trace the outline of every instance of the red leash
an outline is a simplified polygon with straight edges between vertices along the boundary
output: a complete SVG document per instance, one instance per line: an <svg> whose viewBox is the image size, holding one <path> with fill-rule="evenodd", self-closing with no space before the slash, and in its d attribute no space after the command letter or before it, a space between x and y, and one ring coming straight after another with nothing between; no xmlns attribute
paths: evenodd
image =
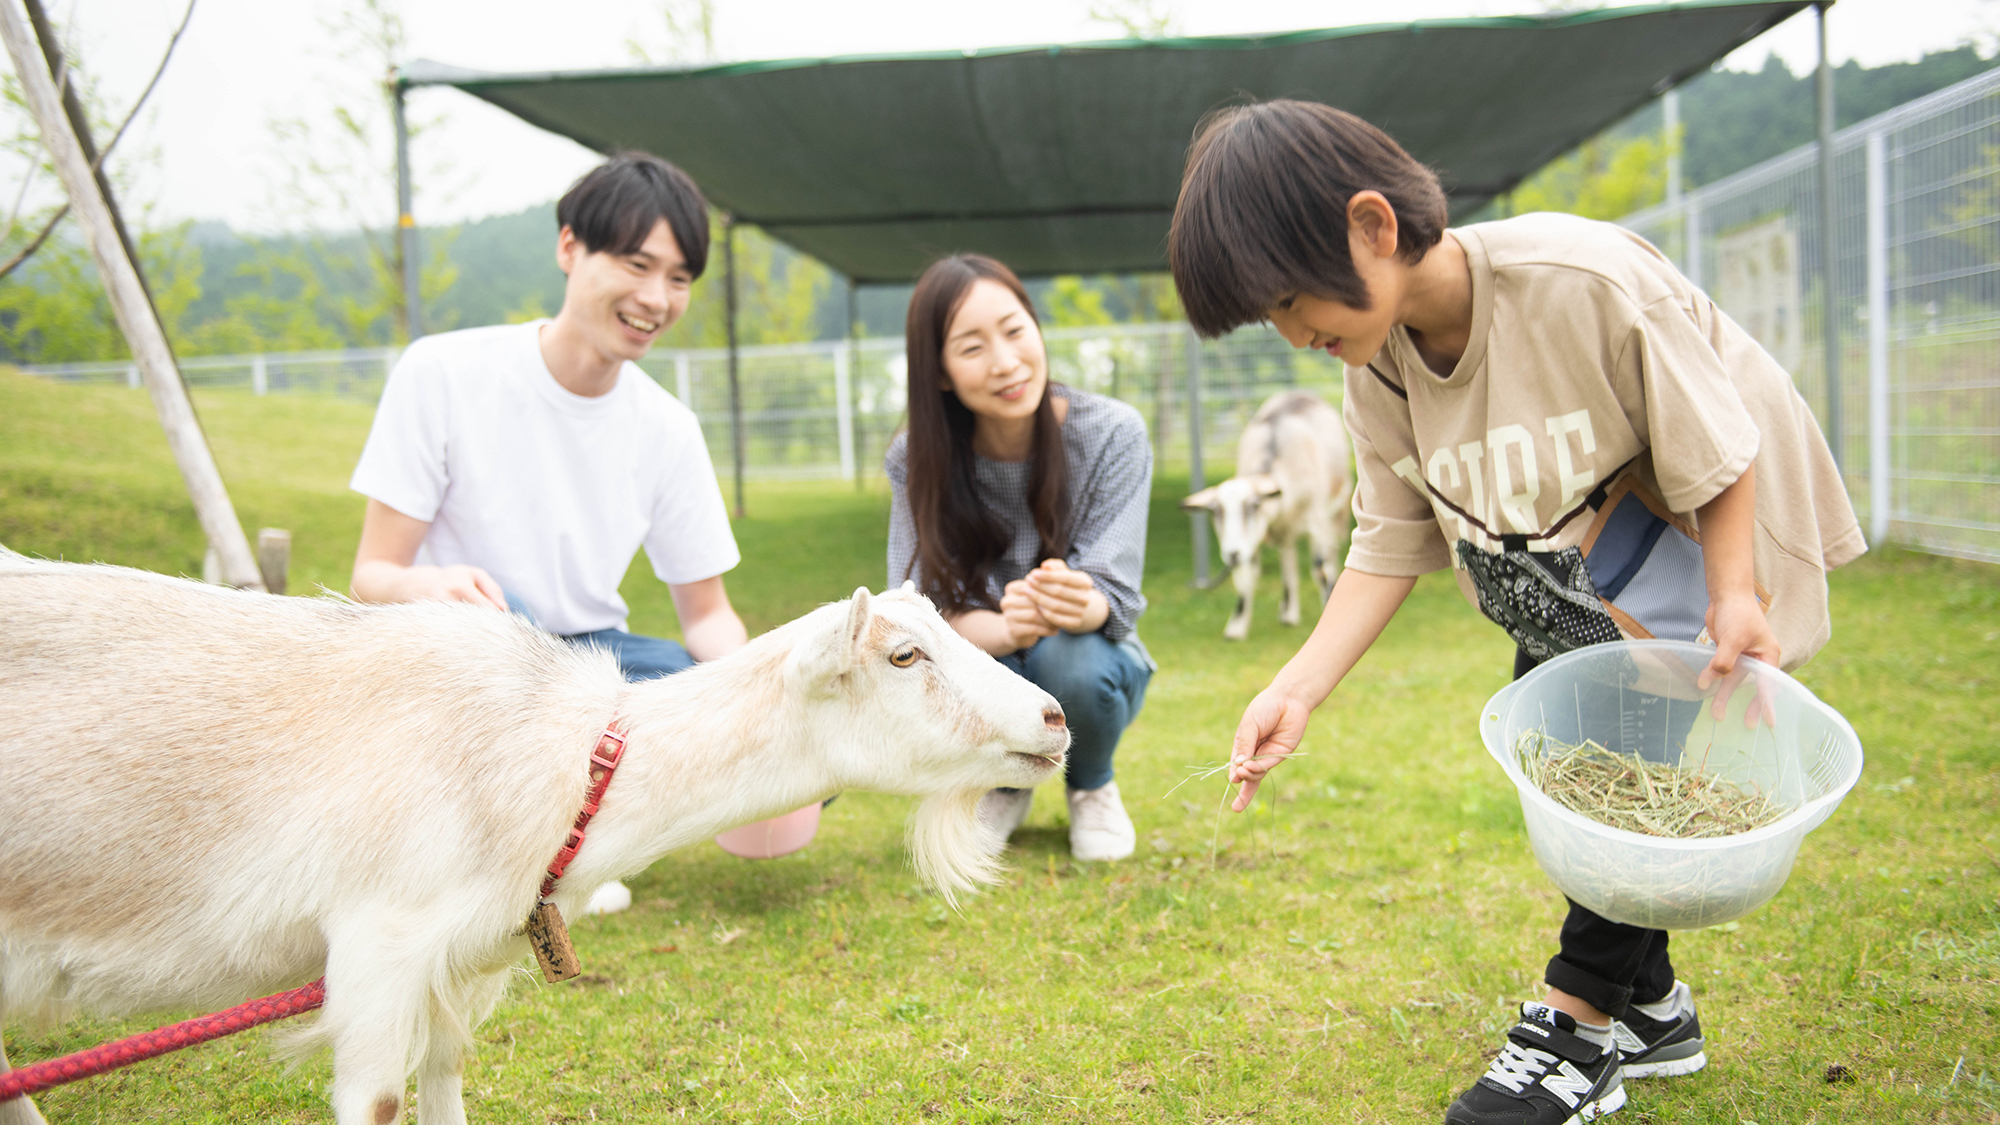
<svg viewBox="0 0 2000 1125"><path fill-rule="evenodd" d="M262 1024L322 1007L325 999L324 978L302 987L268 997L249 1001L219 1013L199 1017L0 1074L0 1102L28 1095L187 1047L217 1039Z"/></svg>
<svg viewBox="0 0 2000 1125"><path fill-rule="evenodd" d="M323 978L300 988L243 1003L229 1009L8 1071L0 1076L0 1103L117 1069L124 1066L322 1007L326 998ZM545 900L583 843L585 828L596 812L623 753L626 738L615 729L615 720L601 735L591 757L590 784L582 810L548 870L539 894Z"/></svg>

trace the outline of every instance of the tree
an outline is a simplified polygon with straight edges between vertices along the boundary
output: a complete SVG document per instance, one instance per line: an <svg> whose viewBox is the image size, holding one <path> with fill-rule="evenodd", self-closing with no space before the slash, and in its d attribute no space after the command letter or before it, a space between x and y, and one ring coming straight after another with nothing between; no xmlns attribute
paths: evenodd
<svg viewBox="0 0 2000 1125"><path fill-rule="evenodd" d="M1089 19L1094 22L1107 23L1120 27L1129 38L1150 39L1169 37L1179 34L1179 22L1168 0L1100 0L1089 7Z"/></svg>
<svg viewBox="0 0 2000 1125"><path fill-rule="evenodd" d="M627 51L635 61L647 64L666 62L709 62L716 58L714 0L665 0L659 7L665 33L662 40L648 41L635 34L626 38Z"/></svg>
<svg viewBox="0 0 2000 1125"><path fill-rule="evenodd" d="M321 232L317 248L329 271L347 275L335 303L342 336L352 345L408 340L402 240L398 236L395 206L396 165L392 115L394 93L387 77L404 56L405 32L393 0L356 0L323 25L344 72L332 84L339 92L329 121L312 121L298 115L274 120L270 127L282 164L281 212L315 217ZM427 231L428 258L420 271L420 299L427 305L439 298L457 279L449 254L452 231ZM359 232L359 242L351 251L324 237L327 216L335 218L332 228ZM409 122L412 141L440 122L434 119ZM254 267L282 271L290 267L280 261Z"/></svg>
<svg viewBox="0 0 2000 1125"><path fill-rule="evenodd" d="M129 358L130 350L111 313L96 266L82 241L59 231L19 273L0 284L0 350L20 361L42 363L86 362ZM201 294L202 257L188 243L184 226L143 232L138 237L139 262L170 341L179 349L187 340L185 322L188 310Z"/></svg>
<svg viewBox="0 0 2000 1125"><path fill-rule="evenodd" d="M1664 200L1669 141L1653 134L1618 142L1596 137L1537 171L1510 194L1508 208L1510 212L1551 211L1567 212L1594 219L1613 220Z"/></svg>
<svg viewBox="0 0 2000 1125"><path fill-rule="evenodd" d="M744 345L804 341L816 337L818 303L832 288L833 274L815 259L792 251L755 227L739 226L736 233L736 260L738 295L738 341ZM723 222L719 214L714 220L707 264L703 277L697 281L690 304L679 325L669 330L665 344L676 347L723 347L727 342L724 284Z"/></svg>

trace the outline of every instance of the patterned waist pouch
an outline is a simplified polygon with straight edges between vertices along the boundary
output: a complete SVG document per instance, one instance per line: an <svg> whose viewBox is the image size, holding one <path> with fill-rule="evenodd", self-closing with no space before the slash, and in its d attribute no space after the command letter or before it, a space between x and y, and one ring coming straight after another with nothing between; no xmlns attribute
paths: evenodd
<svg viewBox="0 0 2000 1125"><path fill-rule="evenodd" d="M1640 482L1627 465L1592 492L1585 502L1539 536L1500 535L1501 550L1491 552L1460 539L1455 554L1473 583L1482 613L1504 628L1522 649L1539 662L1586 645L1619 640L1657 638L1709 643L1705 626L1708 599L1699 533ZM1527 550L1529 539L1549 539L1586 509L1595 515L1582 544L1553 552ZM1767 611L1771 598L1761 584L1755 591Z"/></svg>

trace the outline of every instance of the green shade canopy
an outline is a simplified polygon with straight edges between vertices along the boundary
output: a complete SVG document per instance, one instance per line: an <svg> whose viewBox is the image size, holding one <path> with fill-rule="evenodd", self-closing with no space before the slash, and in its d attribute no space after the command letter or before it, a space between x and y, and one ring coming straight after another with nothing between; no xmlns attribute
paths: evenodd
<svg viewBox="0 0 2000 1125"><path fill-rule="evenodd" d="M713 203L860 282L908 281L941 252L972 250L992 254L1026 275L1158 270L1165 267L1165 241L1186 149L1205 112L1247 98L1300 97L1339 106L1374 122L1440 173L1459 215L1476 208L1649 99L1809 5L1809 1L1727 3L1710 1L1540 16L1443 20L1254 36L1115 41L912 55L793 60L710 66L509 74L471 72L419 59L403 71L404 85L451 85L601 152L634 147L671 159L693 175Z"/></svg>

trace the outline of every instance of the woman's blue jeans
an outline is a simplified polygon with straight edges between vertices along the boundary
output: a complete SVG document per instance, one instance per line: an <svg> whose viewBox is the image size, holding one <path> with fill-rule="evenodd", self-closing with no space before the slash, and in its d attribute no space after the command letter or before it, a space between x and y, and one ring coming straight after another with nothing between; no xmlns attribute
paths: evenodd
<svg viewBox="0 0 2000 1125"><path fill-rule="evenodd" d="M1072 736L1065 779L1069 789L1097 789L1114 779L1112 759L1121 735L1141 708L1153 668L1136 641L1111 642L1100 633L1072 634L1058 632L1023 650L995 659L1054 696L1063 708Z"/></svg>
<svg viewBox="0 0 2000 1125"><path fill-rule="evenodd" d="M673 674L693 667L695 661L681 644L672 640L632 634L615 628L562 636L563 640L578 647L595 646L611 652L616 658L627 681L639 681ZM541 627L524 602L509 592L505 597L510 610Z"/></svg>

